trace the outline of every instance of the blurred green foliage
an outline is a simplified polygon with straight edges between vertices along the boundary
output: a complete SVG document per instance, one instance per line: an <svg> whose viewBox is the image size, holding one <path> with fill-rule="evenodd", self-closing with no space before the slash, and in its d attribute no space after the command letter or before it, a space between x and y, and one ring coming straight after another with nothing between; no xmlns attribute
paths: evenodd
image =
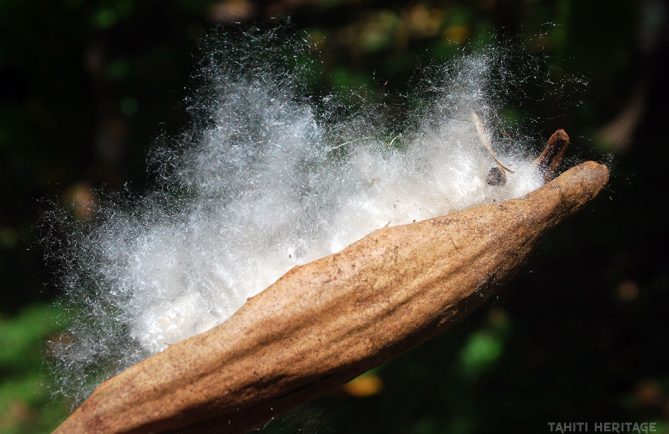
<svg viewBox="0 0 669 434"><path fill-rule="evenodd" d="M413 84L415 67L450 59L465 47L475 49L497 41L510 46L520 46L547 62L539 67L554 83L583 81L580 87L547 94L540 81L526 84L502 113L510 125L522 126L540 138L561 127L569 130L579 157L608 158L615 170L611 187L596 204L546 238L525 270L490 304L454 330L370 373L364 381L331 394L270 424L264 432L459 433L548 432L548 421L658 421L659 432L669 432L669 335L666 324L669 293L666 216L656 209L667 193L665 119L669 88L667 9L661 0L625 1L530 0L430 1L399 2L391 1L294 0L261 2L246 0L149 1L122 0L96 1L0 0L0 264L3 292L0 321L0 433L48 433L68 411L66 405L49 397L45 342L62 328L53 319L63 314L49 303L56 295L57 261L44 265L39 217L53 205L84 220L100 189L119 190L126 183L139 192L151 181L144 170L147 151L157 137L180 131L188 121L184 100L193 85L198 44L205 32L215 26L273 22L275 17L291 16L290 25L310 39L316 59L297 57L310 93L404 94Z"/></svg>
<svg viewBox="0 0 669 434"><path fill-rule="evenodd" d="M45 342L62 329L62 323L57 325L56 316L63 314L58 309L47 304L25 306L11 319L0 317L0 372L4 380L0 385L0 432L10 434L28 434L42 432L48 432L56 426L69 409L62 400L52 398L48 386L50 381L45 370L44 356L46 353Z"/></svg>

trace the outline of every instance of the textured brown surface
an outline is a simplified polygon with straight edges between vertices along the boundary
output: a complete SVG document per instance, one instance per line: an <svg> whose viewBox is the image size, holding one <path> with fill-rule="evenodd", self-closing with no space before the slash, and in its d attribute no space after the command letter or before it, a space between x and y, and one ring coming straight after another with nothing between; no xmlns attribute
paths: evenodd
<svg viewBox="0 0 669 434"><path fill-rule="evenodd" d="M295 268L248 302L226 322L207 332L178 343L106 381L55 431L59 433L244 432L427 340L476 307L523 263L541 235L594 198L608 182L608 168L595 162L587 162L574 167L540 189L520 199L481 206L412 224L377 230L341 252Z"/></svg>

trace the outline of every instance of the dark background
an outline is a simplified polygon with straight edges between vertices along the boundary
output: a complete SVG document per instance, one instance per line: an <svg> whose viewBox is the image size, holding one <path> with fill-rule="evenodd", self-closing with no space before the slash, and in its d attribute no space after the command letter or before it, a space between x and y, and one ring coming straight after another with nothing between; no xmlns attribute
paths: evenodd
<svg viewBox="0 0 669 434"><path fill-rule="evenodd" d="M585 421L657 421L657 432L669 432L669 281L666 218L662 208L667 198L667 122L669 37L668 6L664 1L493 0L432 2L316 0L252 1L0 0L0 376L0 433L48 433L67 414L68 404L48 394L49 377L45 367L46 341L57 335L66 321L51 303L57 295L54 262L45 262L40 238L46 236L42 215L55 206L83 221L102 190L118 191L128 182L133 191L142 191L150 181L145 161L157 136L177 133L189 123L184 102L196 68L199 42L213 28L265 23L290 16L290 25L318 46L313 55L323 60L321 74L308 83L313 94L352 88L403 92L418 64L446 61L465 47L473 50L488 43L521 44L532 55L545 59L557 81L582 76L589 83L573 94L546 96L539 87L529 89L524 104L505 109L508 120L543 119L528 126L532 133L545 138L559 126L571 133L577 154L608 160L614 170L610 188L590 207L545 238L523 271L493 301L443 336L271 424L266 432L445 433L549 432L548 422Z"/></svg>

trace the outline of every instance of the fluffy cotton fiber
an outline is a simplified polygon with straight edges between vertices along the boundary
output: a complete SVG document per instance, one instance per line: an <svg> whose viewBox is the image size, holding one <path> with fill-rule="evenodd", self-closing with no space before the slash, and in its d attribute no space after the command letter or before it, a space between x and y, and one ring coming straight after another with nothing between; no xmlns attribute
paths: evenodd
<svg viewBox="0 0 669 434"><path fill-rule="evenodd" d="M277 58L276 46L269 43L258 44L257 34L253 43L235 49L236 41L218 47L203 70L204 90L191 103L195 113L192 128L174 143L154 153L162 167L156 190L125 205L105 205L91 228L71 236L65 264L64 283L68 304L76 315L69 337L55 347L60 391L79 400L101 379L169 345L222 323L245 302L294 266L336 252L377 228L413 222L485 202L520 196L540 186L542 181L525 153L522 139L501 139L493 126L498 124L490 82L490 67L494 51L462 57L439 70L442 77L431 77L427 87L432 99L423 103L419 112L408 114L400 132L396 124L384 124L377 107L344 116L334 115L342 110L329 98L317 100L300 97L296 70L283 70L259 57ZM481 144L471 121L472 109L481 115L497 145L500 159L513 170L503 187L486 186L485 178L494 161Z"/></svg>

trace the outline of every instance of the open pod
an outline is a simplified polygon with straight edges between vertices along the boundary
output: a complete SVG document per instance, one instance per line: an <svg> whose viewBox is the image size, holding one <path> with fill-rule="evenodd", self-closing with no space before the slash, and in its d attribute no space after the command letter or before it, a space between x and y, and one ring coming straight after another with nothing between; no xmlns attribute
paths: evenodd
<svg viewBox="0 0 669 434"><path fill-rule="evenodd" d="M473 310L520 267L542 234L595 198L608 182L608 168L593 161L576 166L523 198L475 207L412 224L381 229L348 246L342 251L293 269L258 295L249 299L231 318L211 330L182 341L105 381L55 432L60 434L200 432L241 433L259 426L285 412L424 342Z"/></svg>

